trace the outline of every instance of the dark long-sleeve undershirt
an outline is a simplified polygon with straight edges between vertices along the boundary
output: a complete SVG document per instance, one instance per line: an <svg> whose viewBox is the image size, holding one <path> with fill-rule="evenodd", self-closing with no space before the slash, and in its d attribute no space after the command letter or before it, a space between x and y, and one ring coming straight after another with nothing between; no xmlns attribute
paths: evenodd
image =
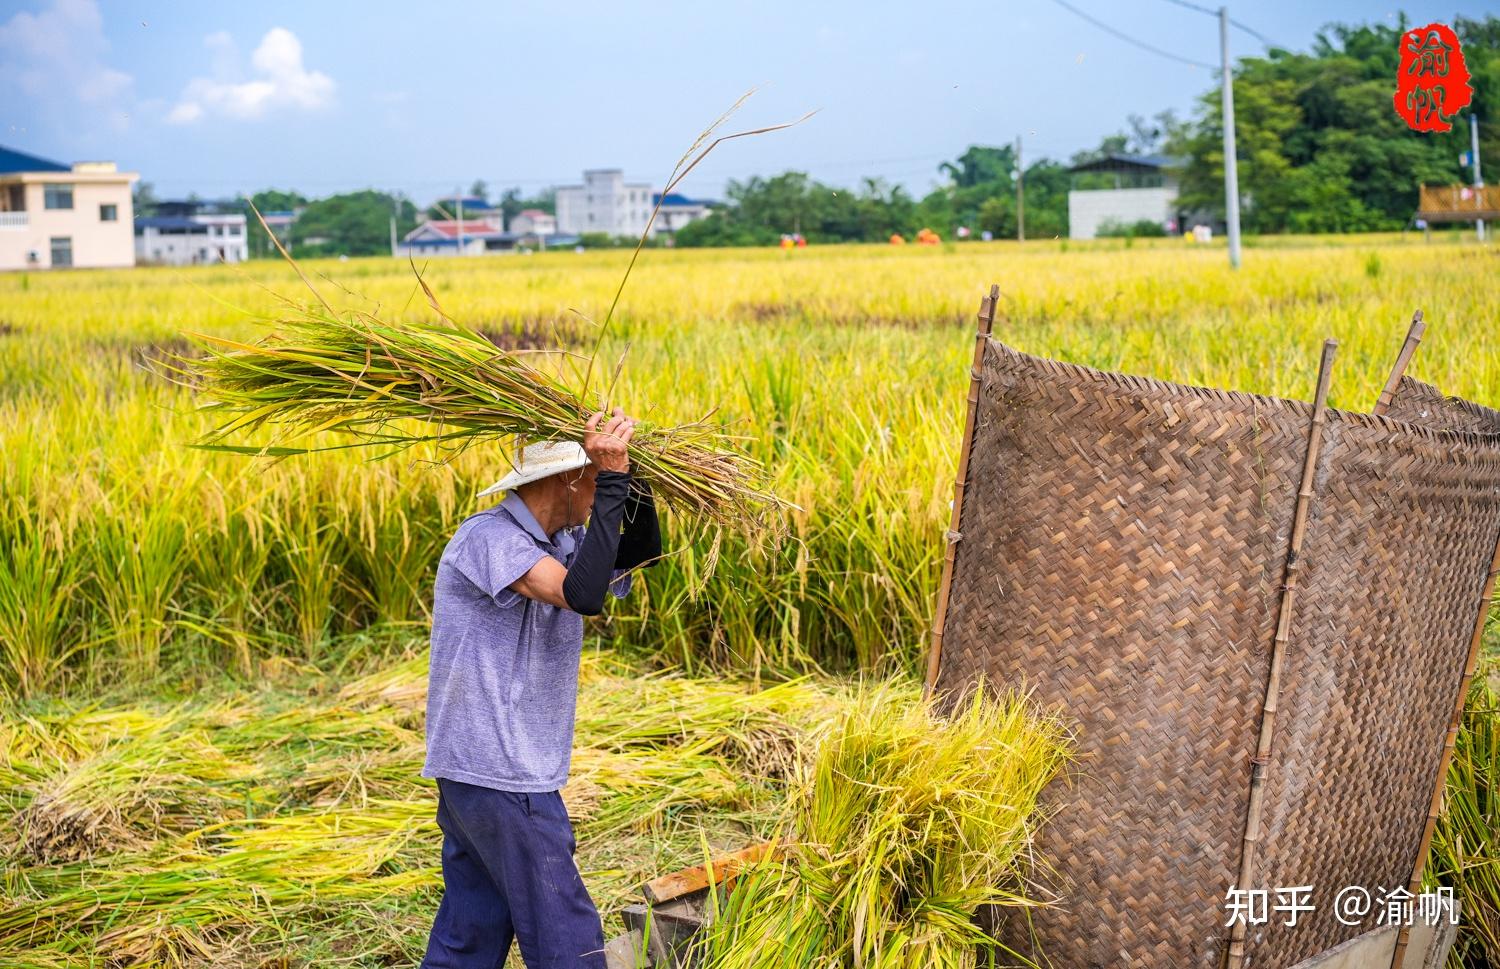
<svg viewBox="0 0 1500 969"><path fill-rule="evenodd" d="M615 562L615 569L630 569L639 566L650 567L662 553L662 546L658 516L651 489L645 480L632 477L625 508L624 523Z"/></svg>
<svg viewBox="0 0 1500 969"><path fill-rule="evenodd" d="M569 608L583 615L598 615L602 609L617 557L626 502L630 484L630 474L626 472L600 471L597 475L590 520L581 544L568 568L562 584L563 597Z"/></svg>

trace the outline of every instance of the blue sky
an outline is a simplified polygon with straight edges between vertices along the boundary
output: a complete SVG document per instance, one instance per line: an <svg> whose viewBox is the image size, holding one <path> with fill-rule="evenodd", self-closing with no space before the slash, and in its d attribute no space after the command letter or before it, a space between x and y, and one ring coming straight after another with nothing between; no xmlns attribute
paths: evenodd
<svg viewBox="0 0 1500 969"><path fill-rule="evenodd" d="M796 129L722 145L682 187L688 194L721 195L725 179L797 168L834 184L853 185L863 175L881 176L922 193L937 179L936 165L974 143L998 144L1023 135L1026 156L1063 158L1126 126L1126 116L1173 108L1186 115L1211 81L1208 72L1134 48L1050 0L1023 2L654 3L410 2L189 3L137 0L0 0L0 144L61 160L112 159L154 184L159 195L225 196L267 187L296 188L313 195L366 187L401 190L422 202L482 177L494 189L515 184L528 191L576 180L584 167L616 167L657 185L698 131L748 88L759 90L730 125L751 127L785 121L817 107L821 113ZM1324 23L1395 19L1402 9L1415 24L1500 11L1500 3L1463 0L1398 7L1382 2L1265 0L1231 6L1231 15L1292 49L1305 49ZM1217 21L1164 0L1069 0L1072 5L1131 35L1196 61L1217 61ZM1234 30L1231 50L1245 55L1262 49L1255 38Z"/></svg>

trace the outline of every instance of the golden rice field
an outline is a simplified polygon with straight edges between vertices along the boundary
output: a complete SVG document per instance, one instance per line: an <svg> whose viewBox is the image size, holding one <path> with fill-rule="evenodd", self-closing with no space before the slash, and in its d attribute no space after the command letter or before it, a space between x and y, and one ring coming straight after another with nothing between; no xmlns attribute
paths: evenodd
<svg viewBox="0 0 1500 969"><path fill-rule="evenodd" d="M447 536L506 465L500 453L476 448L445 464L417 451L376 463L340 450L274 463L188 447L211 423L189 390L165 380L159 361L190 348L185 331L254 339L283 300L311 298L285 265L0 275L0 965L406 965L419 956L438 883L432 788L417 778L430 577ZM1395 236L1280 240L1247 248L1243 270L1229 271L1222 249L1159 241L693 251L643 253L602 348L606 361L625 360L614 399L646 419L670 424L712 413L731 424L793 510L779 540L665 520L669 555L591 632L570 808L578 817L581 867L605 910L642 877L767 833L794 749L847 698L845 673L911 674L920 664L941 560L978 299L996 281L1004 294L995 335L1025 351L1186 382L1310 398L1323 337L1340 340L1333 405L1369 410L1415 309L1424 310L1429 331L1410 372L1453 393L1500 405L1500 248ZM450 315L510 348L591 347L629 253L561 253L431 262L423 271ZM432 317L406 262L372 259L303 264L328 301L410 319ZM1500 904L1499 851L1470 845Z"/></svg>
<svg viewBox="0 0 1500 969"><path fill-rule="evenodd" d="M1500 398L1500 253L1475 246L1403 244L1393 238L1352 245L1252 249L1235 275L1221 253L1174 242L1147 247L978 244L946 248L838 247L797 251L648 252L636 271L602 353L625 362L615 399L649 420L677 421L715 412L735 425L750 453L771 468L775 490L797 505L789 540L767 547L729 535L699 596L710 545L690 524L666 524L676 554L652 572L638 597L599 630L612 642L675 665L758 670L913 668L928 619L951 490L975 308L992 280L1005 292L998 334L1019 348L1098 366L1268 393L1310 397L1322 337L1342 341L1332 400L1340 407L1369 408L1415 308L1424 309L1430 327L1413 372L1453 393L1493 402ZM375 464L348 450L271 464L187 447L209 424L191 397L152 369L190 330L254 338L282 298L309 298L282 263L246 267L0 276L0 542L9 552L0 575L0 676L9 692L26 694L100 685L208 663L247 675L267 656L323 663L337 638L376 624L422 624L426 615L426 580L453 525L478 507L472 494L499 475L504 457L477 449L442 467L410 454ZM425 272L450 314L510 345L592 344L591 318L602 317L627 256L570 253L434 262ZM334 305L378 304L389 317L430 315L407 264L380 259L306 266Z"/></svg>

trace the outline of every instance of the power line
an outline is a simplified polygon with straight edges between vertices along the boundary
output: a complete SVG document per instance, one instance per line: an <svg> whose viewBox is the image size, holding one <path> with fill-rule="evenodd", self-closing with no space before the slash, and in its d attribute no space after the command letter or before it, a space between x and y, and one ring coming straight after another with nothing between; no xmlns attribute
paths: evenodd
<svg viewBox="0 0 1500 969"><path fill-rule="evenodd" d="M1288 46L1274 41L1242 22L1230 18L1229 23L1237 28L1254 37L1268 48L1278 48L1284 50L1291 50ZM1167 0L1167 2L1218 18L1218 11L1186 0Z"/></svg>
<svg viewBox="0 0 1500 969"><path fill-rule="evenodd" d="M1217 73L1219 68L1157 47L1133 37L1095 18L1064 0L1053 0L1060 6L1112 35L1137 47L1178 62Z"/></svg>

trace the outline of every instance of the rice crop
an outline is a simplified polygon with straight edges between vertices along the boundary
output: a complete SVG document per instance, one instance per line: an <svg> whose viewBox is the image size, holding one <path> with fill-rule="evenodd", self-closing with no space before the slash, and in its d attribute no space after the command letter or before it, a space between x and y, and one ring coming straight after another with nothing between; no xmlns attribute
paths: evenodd
<svg viewBox="0 0 1500 969"><path fill-rule="evenodd" d="M433 567L444 543L510 461L499 442L481 440L457 454L424 440L381 462L353 447L270 461L190 447L221 425L191 390L163 377L164 361L198 353L184 332L252 347L280 317L326 314L273 299L294 284L285 265L0 275L0 663L0 962L19 965L280 965L287 953L316 965L412 962L435 904L437 851L430 788L417 778L424 658L411 649L425 635ZM993 280L1004 292L995 334L1016 347L1089 365L1264 393L1310 397L1322 337L1342 342L1334 405L1368 410L1415 308L1430 326L1411 373L1477 401L1500 402L1500 253L1490 247L1395 236L1249 239L1244 269L1231 274L1220 250L1175 241L814 247L791 251L651 251L641 257L608 331L600 331L631 254L600 252L452 259L420 267L448 317L507 350L566 349L624 365L608 397L661 429L714 416L788 508L786 533L763 541L668 511L666 556L588 635L613 651L588 654L574 783L565 796L578 821L584 874L607 910L645 877L772 834L814 721L841 710L843 690L822 672L915 670L923 653L940 566L978 301ZM1493 782L1483 759L1494 724L1493 703L1470 712L1450 779L1448 838L1436 847L1479 911L1493 894L1493 844L1475 836ZM404 328L446 327L403 260L304 262L303 269L347 296L349 311ZM525 354L527 365L571 388L565 355ZM294 443L301 447L349 443L331 430Z"/></svg>
<svg viewBox="0 0 1500 969"><path fill-rule="evenodd" d="M755 867L738 879L701 943L702 964L720 969L786 969L790 967L919 969L975 967L981 945L993 942L976 917L984 906L1031 906L1026 865L1040 792L1066 762L1065 733L1059 723L1037 715L1021 698L990 699L980 690L949 716L937 718L913 688L887 686L859 694L820 738L810 770L794 784L778 836L780 855Z"/></svg>
<svg viewBox="0 0 1500 969"><path fill-rule="evenodd" d="M651 251L641 257L598 354L602 362L627 361L609 397L659 428L692 423L715 409L750 460L766 469L765 488L792 503L785 535L761 542L678 515L665 522L669 553L597 631L616 646L687 668L777 673L917 667L939 572L978 300L993 279L1004 293L996 334L1020 348L1087 364L1232 388L1309 397L1321 338L1341 339L1334 403L1366 410L1374 400L1413 309L1423 308L1430 327L1412 373L1479 401L1500 399L1500 305L1493 249L1390 237L1288 241L1252 249L1242 272L1232 275L1218 250L1169 241L1141 244L980 243L939 247L840 246L783 251ZM212 665L249 678L265 659L331 662L330 643L368 629L425 622L433 563L458 521L481 506L472 496L503 473L510 460L498 442L479 442L455 457L427 441L377 463L356 447L273 462L190 448L220 423L189 391L161 377L163 358L190 350L185 331L253 346L288 308L270 295L299 285L281 262L241 266L0 276L0 301L13 328L0 341L0 665L0 687L13 695L94 690L122 679L148 680L166 669ZM503 343L507 333L590 353L628 258L619 251L441 260L420 269L450 318ZM303 270L356 312L395 324L447 326L428 305L408 263L387 258L303 263ZM562 380L567 366L557 354L528 354L527 363ZM1363 268L1372 252L1386 268L1374 279ZM331 432L301 444L349 443Z"/></svg>

